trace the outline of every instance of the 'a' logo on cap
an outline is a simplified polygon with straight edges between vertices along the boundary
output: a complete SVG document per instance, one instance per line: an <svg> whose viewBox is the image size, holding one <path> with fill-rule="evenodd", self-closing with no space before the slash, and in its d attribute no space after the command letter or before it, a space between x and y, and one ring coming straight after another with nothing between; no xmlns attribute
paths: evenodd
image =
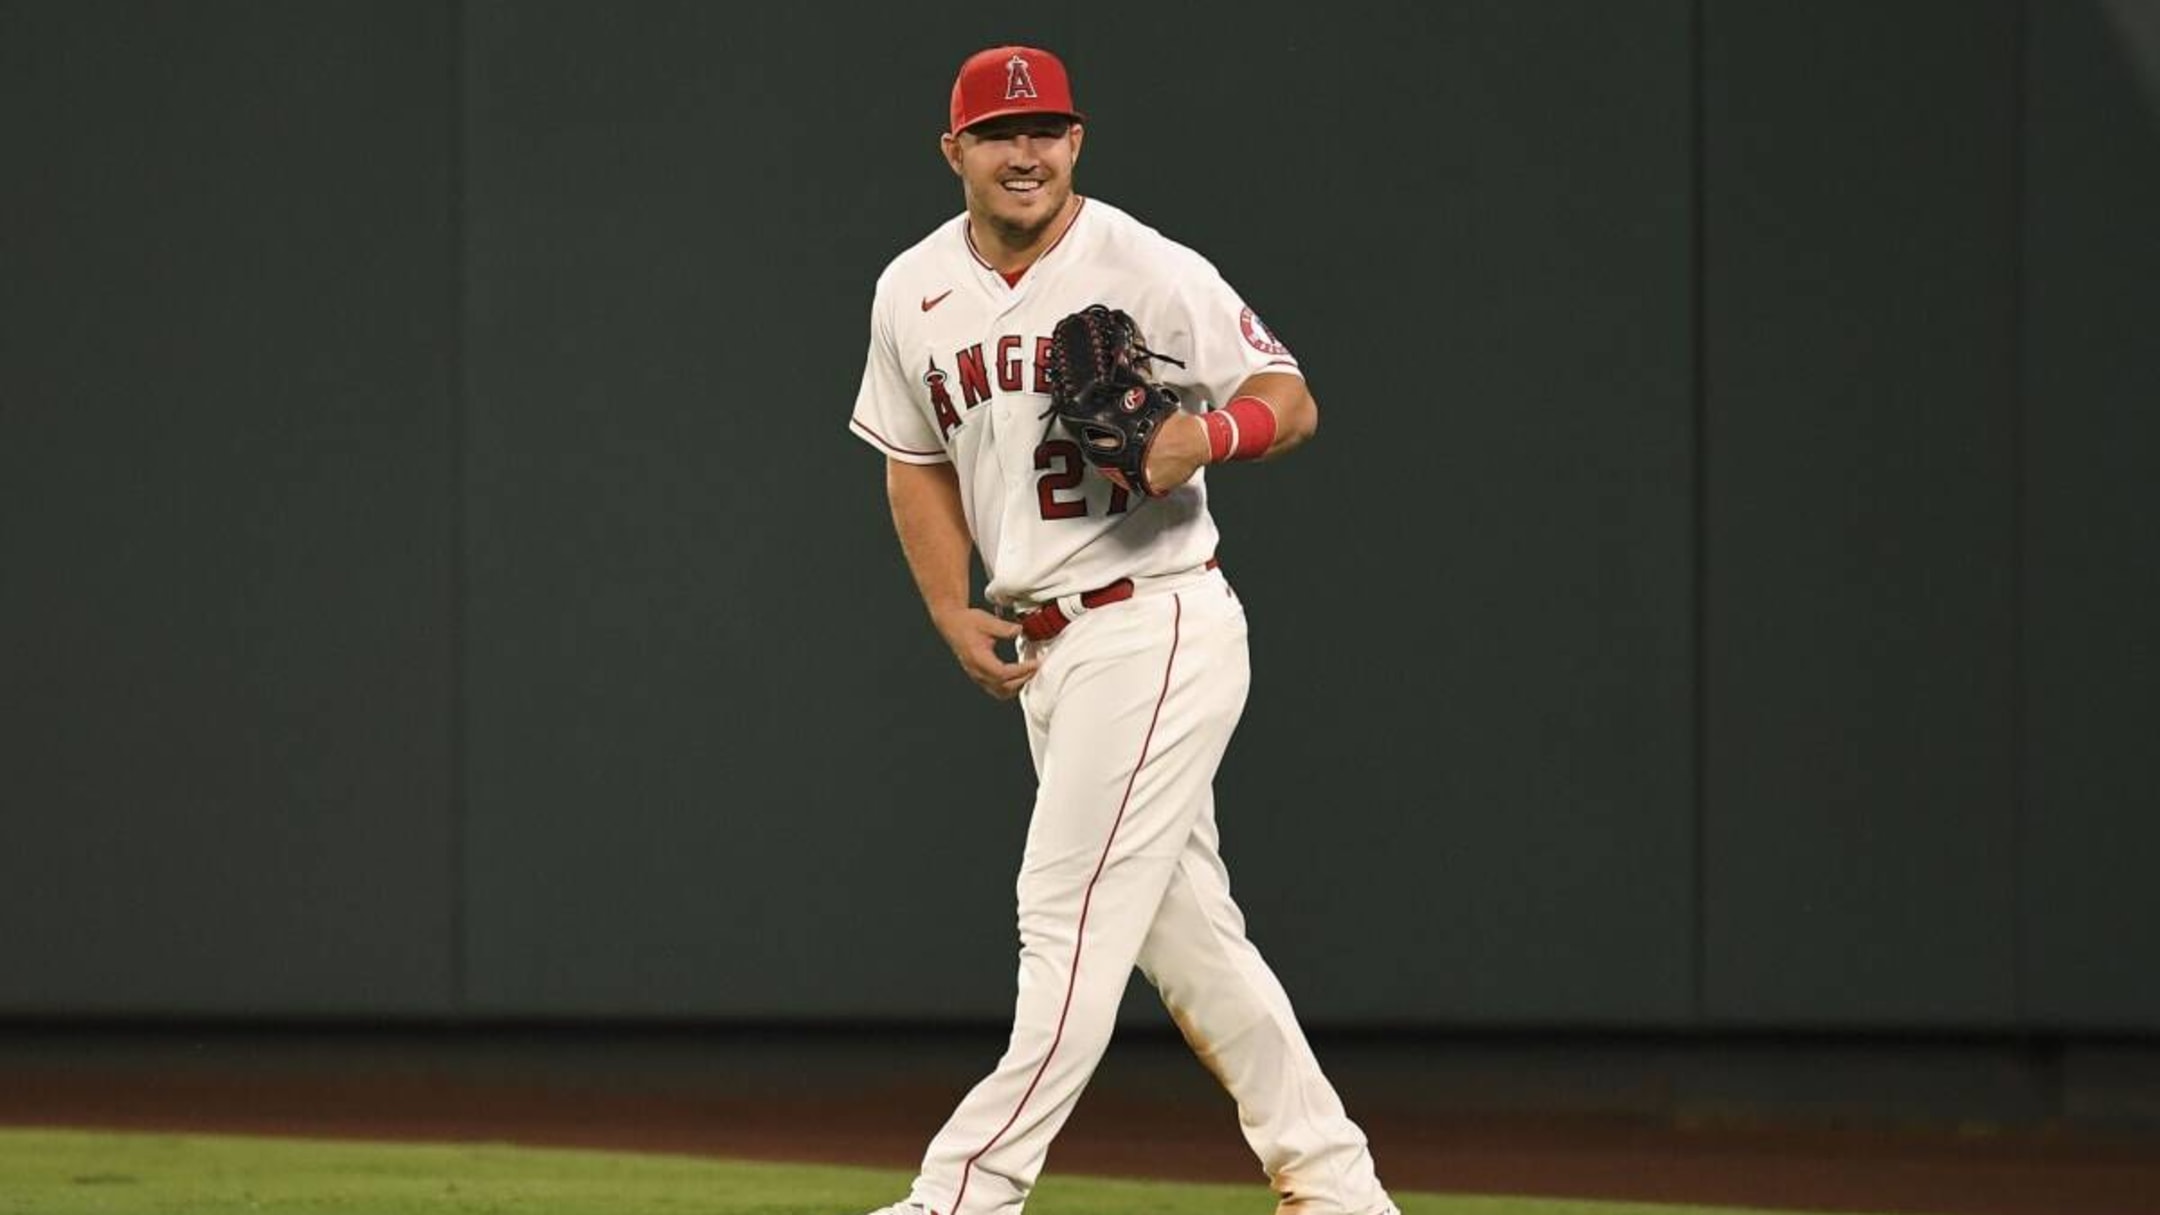
<svg viewBox="0 0 2160 1215"><path fill-rule="evenodd" d="M1009 101L1020 98L1036 98L1038 94L1032 80L1028 63L1022 56L1015 54L1007 61L1008 75L1005 99Z"/></svg>

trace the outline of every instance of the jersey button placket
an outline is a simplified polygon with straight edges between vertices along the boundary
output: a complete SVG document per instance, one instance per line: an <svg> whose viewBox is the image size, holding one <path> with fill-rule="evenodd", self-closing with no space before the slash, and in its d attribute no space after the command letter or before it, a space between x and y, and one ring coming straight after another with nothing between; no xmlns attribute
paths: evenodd
<svg viewBox="0 0 2160 1215"><path fill-rule="evenodd" d="M1008 504L1016 504L1030 499L1031 459L1015 459L1006 447L1006 427L1008 423L1003 397L994 394L982 409L982 424L986 429L985 441L990 456L998 461L1001 473L1008 484ZM1008 571L1016 567L1023 553L1014 512L1009 506L1002 521L996 557L996 568ZM985 339L985 349L994 349L997 324L990 327L991 336Z"/></svg>

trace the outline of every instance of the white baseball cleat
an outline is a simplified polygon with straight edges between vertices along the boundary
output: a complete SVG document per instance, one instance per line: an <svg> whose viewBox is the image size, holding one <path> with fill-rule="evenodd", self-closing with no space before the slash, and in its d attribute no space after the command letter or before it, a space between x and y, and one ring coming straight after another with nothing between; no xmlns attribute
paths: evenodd
<svg viewBox="0 0 2160 1215"><path fill-rule="evenodd" d="M904 1201L869 1212L868 1215L935 1215L922 1205L909 1201Z"/></svg>

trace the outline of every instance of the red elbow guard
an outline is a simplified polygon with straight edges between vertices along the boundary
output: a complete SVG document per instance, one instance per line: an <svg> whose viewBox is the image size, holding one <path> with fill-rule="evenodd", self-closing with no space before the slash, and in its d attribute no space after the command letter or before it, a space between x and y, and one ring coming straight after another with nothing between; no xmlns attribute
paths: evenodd
<svg viewBox="0 0 2160 1215"><path fill-rule="evenodd" d="M1235 398L1222 408L1203 415L1210 446L1209 463L1256 459L1265 454L1272 445L1277 431L1277 420L1273 408L1261 398L1247 395Z"/></svg>

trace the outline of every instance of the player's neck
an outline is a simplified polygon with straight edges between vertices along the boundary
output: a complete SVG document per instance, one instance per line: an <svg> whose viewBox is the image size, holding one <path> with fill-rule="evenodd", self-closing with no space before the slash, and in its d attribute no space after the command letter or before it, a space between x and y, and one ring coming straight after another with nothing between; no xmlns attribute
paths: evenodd
<svg viewBox="0 0 2160 1215"><path fill-rule="evenodd" d="M1029 268L1042 254L1059 241L1074 220L1081 206L1081 196L1076 193L1069 195L1059 214L1035 234L1033 238L1020 244L1010 244L1002 231L974 213L969 214L969 227L973 243L979 256L999 273L1012 277Z"/></svg>

